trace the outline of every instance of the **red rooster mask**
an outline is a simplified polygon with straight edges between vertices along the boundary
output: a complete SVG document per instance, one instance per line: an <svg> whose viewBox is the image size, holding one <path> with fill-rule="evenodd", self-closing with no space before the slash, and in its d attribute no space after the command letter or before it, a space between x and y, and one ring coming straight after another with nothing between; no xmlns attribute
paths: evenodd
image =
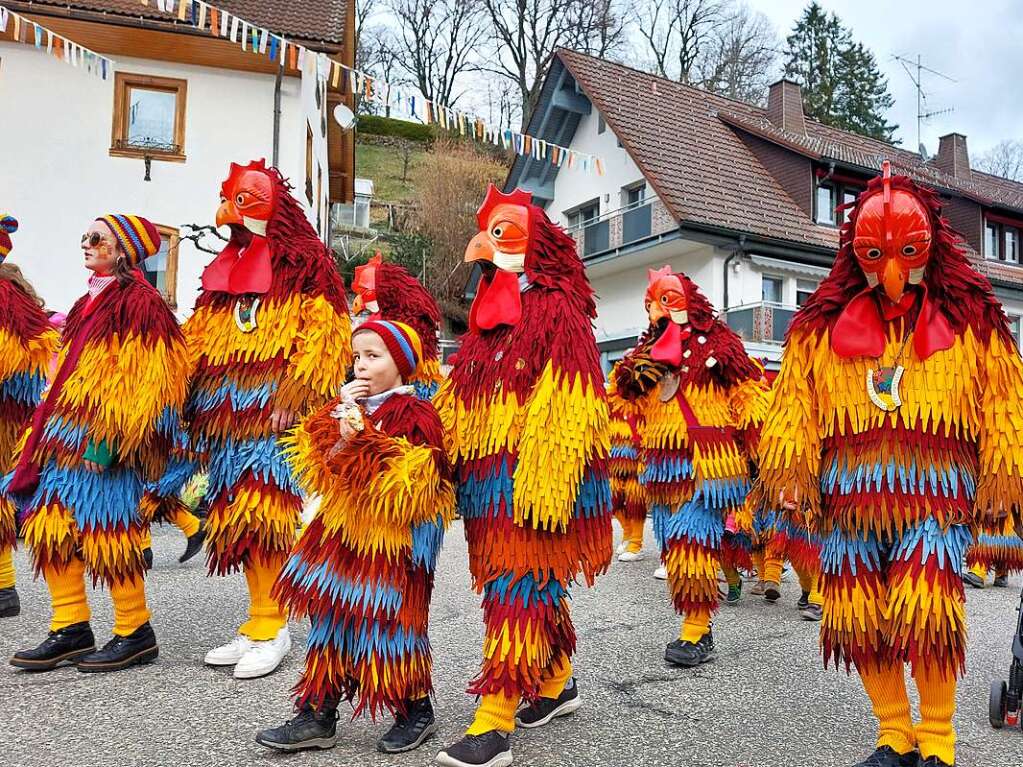
<svg viewBox="0 0 1023 767"><path fill-rule="evenodd" d="M353 314L358 315L367 310L372 315L379 314L379 307L377 299L377 269L382 263L382 255L378 252L365 264L355 268L352 289L356 294L351 306Z"/></svg>
<svg viewBox="0 0 1023 767"><path fill-rule="evenodd" d="M712 307L687 277L673 272L671 267L667 265L658 270L648 269L648 286L645 296L645 306L651 327L665 326L650 353L652 359L677 367L681 364L684 344L691 334L694 326L703 332L709 328L713 313Z"/></svg>
<svg viewBox="0 0 1023 767"><path fill-rule="evenodd" d="M270 290L273 274L270 249L266 238L268 225L276 210L276 201L279 193L278 178L266 165L265 160L259 160L242 167L232 162L228 178L222 184L220 205L216 215L216 226L228 226L231 230L231 237L226 247L207 267L202 276L203 290L224 292L236 295L253 294L263 295Z"/></svg>

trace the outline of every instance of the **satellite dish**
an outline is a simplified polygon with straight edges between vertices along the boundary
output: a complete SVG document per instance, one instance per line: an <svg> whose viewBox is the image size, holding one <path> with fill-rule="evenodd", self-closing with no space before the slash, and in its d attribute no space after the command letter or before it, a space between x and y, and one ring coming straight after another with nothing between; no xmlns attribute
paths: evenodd
<svg viewBox="0 0 1023 767"><path fill-rule="evenodd" d="M356 121L356 117L350 108L344 104L338 104L333 111L333 116L336 122L340 125L343 130L349 130L354 127Z"/></svg>

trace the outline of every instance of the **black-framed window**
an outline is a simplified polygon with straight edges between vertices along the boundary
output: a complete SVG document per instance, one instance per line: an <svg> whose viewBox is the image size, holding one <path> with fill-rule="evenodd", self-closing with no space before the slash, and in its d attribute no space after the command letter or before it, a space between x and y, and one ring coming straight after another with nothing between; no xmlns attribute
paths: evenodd
<svg viewBox="0 0 1023 767"><path fill-rule="evenodd" d="M796 284L796 302L797 306L802 306L817 289L819 285L817 281L805 279L797 279Z"/></svg>
<svg viewBox="0 0 1023 767"><path fill-rule="evenodd" d="M1023 248L1021 228L1004 223L986 219L984 231L984 255L986 259L1016 264L1020 264L1021 248Z"/></svg>
<svg viewBox="0 0 1023 767"><path fill-rule="evenodd" d="M776 275L762 274L762 301L779 304L783 303L784 291L784 278Z"/></svg>
<svg viewBox="0 0 1023 767"><path fill-rule="evenodd" d="M839 226L844 222L845 212L836 210L837 206L853 203L864 188L849 184L832 180L817 182L814 200L814 219L816 223L831 226Z"/></svg>
<svg viewBox="0 0 1023 767"><path fill-rule="evenodd" d="M1021 319L1020 315L1015 315L1009 314L1008 317L1011 334L1016 341L1018 348L1020 345Z"/></svg>
<svg viewBox="0 0 1023 767"><path fill-rule="evenodd" d="M606 130L606 123L602 115L598 113L597 118L598 116L597 129L597 134L599 135L603 134Z"/></svg>
<svg viewBox="0 0 1023 767"><path fill-rule="evenodd" d="M647 187L645 182L640 183L629 187L622 188L622 201L623 207L635 207L643 204L646 198L646 191Z"/></svg>
<svg viewBox="0 0 1023 767"><path fill-rule="evenodd" d="M576 207L575 209L565 212L568 227L574 227L583 225L597 218L599 214L599 199L596 199Z"/></svg>

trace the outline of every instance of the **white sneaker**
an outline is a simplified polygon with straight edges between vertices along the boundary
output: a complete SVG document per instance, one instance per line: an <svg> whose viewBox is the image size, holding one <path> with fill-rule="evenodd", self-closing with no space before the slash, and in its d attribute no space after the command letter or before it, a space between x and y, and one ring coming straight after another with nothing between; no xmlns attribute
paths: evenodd
<svg viewBox="0 0 1023 767"><path fill-rule="evenodd" d="M624 553L628 546L628 541L622 541L618 546L615 551L615 555L620 555Z"/></svg>
<svg viewBox="0 0 1023 767"><path fill-rule="evenodd" d="M213 666L229 666L237 664L240 660L252 646L251 640L240 633L230 642L210 650L205 656L204 660L205 664Z"/></svg>
<svg viewBox="0 0 1023 767"><path fill-rule="evenodd" d="M643 551L636 552L624 551L618 555L618 561L623 562L634 562L642 560L646 557Z"/></svg>
<svg viewBox="0 0 1023 767"><path fill-rule="evenodd" d="M284 626L273 640L261 641L251 641L251 647L237 663L234 673L235 679L252 679L266 676L278 668L291 649L291 641L288 626Z"/></svg>
<svg viewBox="0 0 1023 767"><path fill-rule="evenodd" d="M668 577L666 568L663 564L654 571L653 577L660 580L667 580Z"/></svg>

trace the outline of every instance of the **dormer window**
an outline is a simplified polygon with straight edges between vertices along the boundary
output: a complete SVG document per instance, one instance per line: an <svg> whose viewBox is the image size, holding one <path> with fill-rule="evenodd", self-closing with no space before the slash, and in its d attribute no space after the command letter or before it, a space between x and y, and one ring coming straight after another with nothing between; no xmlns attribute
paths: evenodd
<svg viewBox="0 0 1023 767"><path fill-rule="evenodd" d="M988 215L985 221L983 254L985 259L1016 264L1020 263L1021 240L1023 225L1023 221L1017 222L1007 218L993 215Z"/></svg>
<svg viewBox="0 0 1023 767"><path fill-rule="evenodd" d="M814 210L814 219L816 223L831 226L841 226L845 218L845 212L836 210L839 206L855 202L857 196L864 188L846 182L830 178L817 181Z"/></svg>

